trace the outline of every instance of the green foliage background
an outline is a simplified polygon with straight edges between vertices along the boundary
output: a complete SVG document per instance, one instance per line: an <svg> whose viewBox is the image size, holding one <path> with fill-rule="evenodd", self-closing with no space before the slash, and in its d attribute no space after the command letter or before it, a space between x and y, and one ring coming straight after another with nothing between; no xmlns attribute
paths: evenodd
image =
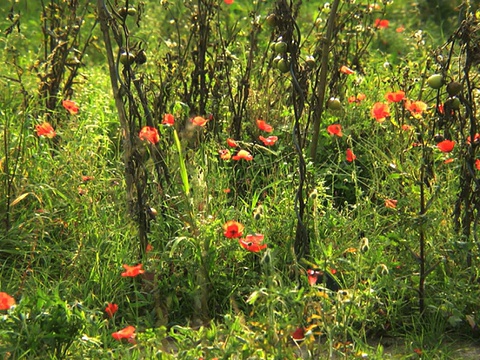
<svg viewBox="0 0 480 360"><path fill-rule="evenodd" d="M324 110L316 159L305 159L306 188L302 189L307 216L303 219L309 235L309 251L300 259L294 251L298 217L295 196L299 182L299 160L293 133L296 97L290 72L282 73L275 68L272 47L283 24L269 27L265 18L285 3L298 10L295 19L301 37L295 73L305 92L305 109L299 120L306 154L311 136L322 39L331 7L314 1L236 1L230 6L221 1L128 1L138 12L122 20L129 31L129 51L147 53L147 63L130 66L141 81L161 140L155 147L135 139L134 146L146 180L146 206L158 214L148 218L148 240L154 250L143 253L138 238L138 216L129 209L125 176L124 137L112 93L95 1L76 2L81 35L68 53L69 61L81 55L80 65L68 65L53 100L39 90L50 81L53 63L49 61L47 23L67 27L68 1L50 1L64 11L65 18L42 14L43 2L9 1L1 5L0 145L0 290L14 296L18 304L0 317L0 346L4 358L104 358L288 358L367 357L383 359L389 351L383 339L392 336L405 340L399 357L414 358L420 348L424 358L456 358L451 346L442 344L451 338L476 340L478 315L478 195L472 195L473 229L470 238L460 232L452 219L462 184L460 180L469 148L465 137L472 127L456 125L438 130L458 143L450 155L437 150L431 129L439 116L435 106L448 98L445 88L437 91L424 84L427 77L446 68L439 55L449 59L448 79L462 81L465 91L457 119L466 119L469 111L477 113L465 92L475 90L477 66L465 83L462 52L451 36L467 16L450 2L433 1L383 3L372 9L368 1L341 2L329 64L327 98L338 97L343 105L340 111ZM399 104L390 104L391 118L380 125L369 114L374 102L385 102L385 93L403 89L409 99L424 101L430 107L421 119L414 118ZM224 238L222 225L230 219L245 224L245 234L262 233L269 248L259 253L247 253L236 240ZM224 161L217 156L230 136L254 155L254 161ZM279 143L269 149L261 143L255 121L261 117L273 126ZM425 312L419 316L420 248L419 233L425 237ZM137 328L136 344L115 341L110 334L130 324ZM321 269L338 287L308 284L307 269ZM199 61L204 23L197 21L199 7L204 9L209 30L204 68ZM143 263L146 273L138 278L121 278L122 265ZM49 120L58 132L54 139L36 136L35 125ZM212 119L205 128L193 128L188 119L199 114ZM60 103L69 97L81 107L77 115L68 114ZM134 135L147 123L144 110L133 118ZM340 122L344 135L340 138L327 134L326 126ZM304 341L297 344L290 336L299 326L308 330ZM109 302L119 304L119 311L110 319L103 312ZM175 129L160 124L165 113L175 115ZM375 29L372 23L379 18L391 20L387 29ZM350 147L358 157L352 164L345 160L345 150ZM170 179L158 170L158 153L169 171ZM348 103L348 97L362 93L367 94L364 102ZM422 187L427 194L427 211L420 213ZM72 86L64 86L69 73L79 67ZM348 76L337 71L344 64L356 71ZM307 55L314 55L316 63L312 70L306 64ZM141 99L134 95L129 106L130 114ZM385 207L386 199L398 199L396 208ZM125 76L125 67L117 61L118 77ZM471 188L478 194L478 170ZM206 89L194 85L203 75ZM401 131L401 124L411 124L413 131ZM425 177L421 170L427 165L432 177ZM472 39L479 24L472 20ZM82 48L92 29L89 47ZM112 8L128 6L117 0Z"/></svg>

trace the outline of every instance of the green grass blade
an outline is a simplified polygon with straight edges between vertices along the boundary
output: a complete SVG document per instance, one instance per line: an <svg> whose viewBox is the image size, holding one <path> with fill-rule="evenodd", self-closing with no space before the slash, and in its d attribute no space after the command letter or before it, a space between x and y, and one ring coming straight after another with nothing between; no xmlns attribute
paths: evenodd
<svg viewBox="0 0 480 360"><path fill-rule="evenodd" d="M186 168L182 150L181 144L176 130L174 130L174 138L176 147L178 152L179 158L180 174L185 195L188 196L189 194L190 188L187 171Z"/></svg>

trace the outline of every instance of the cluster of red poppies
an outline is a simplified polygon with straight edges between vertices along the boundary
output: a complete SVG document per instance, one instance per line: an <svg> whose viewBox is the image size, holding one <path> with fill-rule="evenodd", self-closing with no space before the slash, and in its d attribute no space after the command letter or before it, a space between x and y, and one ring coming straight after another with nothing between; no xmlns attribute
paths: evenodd
<svg viewBox="0 0 480 360"><path fill-rule="evenodd" d="M224 236L231 239L238 238L239 240L239 244L245 249L251 252L259 252L267 247L267 244L262 244L264 239L264 235L260 234L250 234L242 238L244 229L244 225L234 220L231 220L226 222L223 226L224 232Z"/></svg>

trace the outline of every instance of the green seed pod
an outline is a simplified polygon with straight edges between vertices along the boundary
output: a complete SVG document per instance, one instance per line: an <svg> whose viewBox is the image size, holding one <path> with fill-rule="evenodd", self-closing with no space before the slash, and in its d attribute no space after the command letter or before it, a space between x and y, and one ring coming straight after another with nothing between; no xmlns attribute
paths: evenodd
<svg viewBox="0 0 480 360"><path fill-rule="evenodd" d="M266 23L271 27L275 27L276 25L276 18L275 14L272 13L270 14L266 17Z"/></svg>
<svg viewBox="0 0 480 360"><path fill-rule="evenodd" d="M433 74L427 79L427 83L430 87L434 89L438 89L442 87L443 85L443 76L440 74Z"/></svg>
<svg viewBox="0 0 480 360"><path fill-rule="evenodd" d="M447 85L447 93L452 97L457 95L461 92L463 87L459 82L453 81Z"/></svg>
<svg viewBox="0 0 480 360"><path fill-rule="evenodd" d="M460 109L460 100L456 97L449 97L445 102L445 109L458 110Z"/></svg>
<svg viewBox="0 0 480 360"><path fill-rule="evenodd" d="M340 110L342 107L342 105L339 99L338 98L334 98L332 97L327 101L327 105L328 109L336 111L336 110Z"/></svg>
<svg viewBox="0 0 480 360"><path fill-rule="evenodd" d="M278 61L277 66L277 67L282 73L286 73L290 70L290 66L287 60L283 58L282 58Z"/></svg>
<svg viewBox="0 0 480 360"><path fill-rule="evenodd" d="M275 53L279 54L283 54L286 53L288 47L287 43L283 41L278 41L280 42L275 43L274 48Z"/></svg>
<svg viewBox="0 0 480 360"><path fill-rule="evenodd" d="M453 98L452 99L452 109L457 110L461 109L460 108L460 102L459 98L455 97Z"/></svg>
<svg viewBox="0 0 480 360"><path fill-rule="evenodd" d="M279 61L283 58L280 56L276 56L273 60L273 66L278 69L278 65Z"/></svg>

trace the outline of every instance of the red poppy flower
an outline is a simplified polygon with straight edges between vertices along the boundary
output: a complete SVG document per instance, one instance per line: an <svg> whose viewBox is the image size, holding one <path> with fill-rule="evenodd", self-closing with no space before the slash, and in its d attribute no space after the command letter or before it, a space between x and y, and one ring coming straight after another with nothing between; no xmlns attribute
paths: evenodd
<svg viewBox="0 0 480 360"><path fill-rule="evenodd" d="M142 269L143 265L144 264L139 264L134 266L130 266L125 264L122 266L124 267L126 271L121 274L122 277L135 277L145 272L146 271Z"/></svg>
<svg viewBox="0 0 480 360"><path fill-rule="evenodd" d="M385 19L376 19L374 23L374 27L376 28L380 28L380 29L384 28L388 28L389 24L389 20Z"/></svg>
<svg viewBox="0 0 480 360"><path fill-rule="evenodd" d="M264 120L259 119L257 120L256 121L257 127L261 130L267 132L271 132L273 131L273 127L265 122Z"/></svg>
<svg viewBox="0 0 480 360"><path fill-rule="evenodd" d="M94 179L94 177L92 176L82 176L81 178L84 183L88 182Z"/></svg>
<svg viewBox="0 0 480 360"><path fill-rule="evenodd" d="M83 196L87 194L88 192L88 190L79 186L78 189L78 194L81 196Z"/></svg>
<svg viewBox="0 0 480 360"><path fill-rule="evenodd" d="M159 135L158 130L154 127L147 126L143 127L139 133L139 138L142 140L146 140L153 144L157 144L159 141Z"/></svg>
<svg viewBox="0 0 480 360"><path fill-rule="evenodd" d="M234 160L238 160L243 159L249 161L253 160L253 157L248 151L244 150L240 150L236 155L232 156L233 161Z"/></svg>
<svg viewBox="0 0 480 360"><path fill-rule="evenodd" d="M332 124L327 127L327 131L330 135L334 135L339 137L343 137L342 128L340 124Z"/></svg>
<svg viewBox="0 0 480 360"><path fill-rule="evenodd" d="M39 125L36 125L36 130L37 136L44 136L48 138L52 138L56 136L56 133L51 124L47 122L45 122Z"/></svg>
<svg viewBox="0 0 480 360"><path fill-rule="evenodd" d="M235 140L234 140L230 138L228 138L227 141L227 145L230 147L234 148L238 146Z"/></svg>
<svg viewBox="0 0 480 360"><path fill-rule="evenodd" d="M442 152L447 153L452 151L455 145L455 142L450 140L443 140L437 144L437 148Z"/></svg>
<svg viewBox="0 0 480 360"><path fill-rule="evenodd" d="M406 100L405 103L405 109L407 109L415 118L419 118L421 117L423 112L428 108L427 104L421 101L414 101Z"/></svg>
<svg viewBox="0 0 480 360"><path fill-rule="evenodd" d="M231 220L226 222L223 226L224 232L224 236L228 238L239 238L243 235L244 225L236 221Z"/></svg>
<svg viewBox="0 0 480 360"><path fill-rule="evenodd" d="M224 0L224 3L228 5L230 5L234 3L234 0Z"/></svg>
<svg viewBox="0 0 480 360"><path fill-rule="evenodd" d="M78 113L79 109L77 105L74 101L68 100L63 100L62 102L62 106L72 115L74 115Z"/></svg>
<svg viewBox="0 0 480 360"><path fill-rule="evenodd" d="M171 114L165 114L162 121L162 124L168 126L173 126L175 121L174 116Z"/></svg>
<svg viewBox="0 0 480 360"><path fill-rule="evenodd" d="M396 209L397 203L398 201L393 199L386 199L385 202L385 207L394 209L395 207Z"/></svg>
<svg viewBox="0 0 480 360"><path fill-rule="evenodd" d="M480 142L480 134L478 133L477 132L474 136L474 143ZM468 145L469 144L471 143L471 136L468 136L466 140Z"/></svg>
<svg viewBox="0 0 480 360"><path fill-rule="evenodd" d="M278 139L278 137L276 136L270 136L266 138L262 136L259 136L259 139L263 142L265 146L273 146L276 142Z"/></svg>
<svg viewBox="0 0 480 360"><path fill-rule="evenodd" d="M353 95L348 98L348 102L351 103L359 103L364 100L366 99L366 95L362 93L361 93L357 95L358 96Z"/></svg>
<svg viewBox="0 0 480 360"><path fill-rule="evenodd" d="M126 339L133 339L135 336L135 327L133 326L128 326L123 329L117 332L112 333L112 337L117 340Z"/></svg>
<svg viewBox="0 0 480 360"><path fill-rule="evenodd" d="M305 330L303 327L299 327L293 332L291 336L293 340L298 341L304 340L305 336Z"/></svg>
<svg viewBox="0 0 480 360"><path fill-rule="evenodd" d="M350 247L346 249L343 253L344 257L347 254L355 254L357 251L357 249L353 247ZM397 200L392 200L395 201Z"/></svg>
<svg viewBox="0 0 480 360"><path fill-rule="evenodd" d="M480 159L476 159L475 162L475 168L478 170L480 170Z"/></svg>
<svg viewBox="0 0 480 360"><path fill-rule="evenodd" d="M405 29L406 28L402 25L396 28L396 32L399 33L403 32Z"/></svg>
<svg viewBox="0 0 480 360"><path fill-rule="evenodd" d="M445 109L444 104L439 104L437 107L438 113L443 114L445 114ZM450 109L450 115L453 115L454 114L454 110L452 109Z"/></svg>
<svg viewBox="0 0 480 360"><path fill-rule="evenodd" d="M258 252L266 248L268 244L260 244L263 242L264 236L265 235L260 234L250 235L252 234L245 236L247 237L243 239L239 239L239 244L245 249L251 252Z"/></svg>
<svg viewBox="0 0 480 360"><path fill-rule="evenodd" d="M371 110L371 114L374 119L378 122L384 122L386 117L390 116L389 108L387 104L379 102L376 102L373 106Z"/></svg>
<svg viewBox="0 0 480 360"><path fill-rule="evenodd" d="M230 160L231 158L231 154L229 150L227 149L222 149L218 151L219 153L220 158L223 160Z"/></svg>
<svg viewBox="0 0 480 360"><path fill-rule="evenodd" d="M414 352L418 355L421 356L423 353L421 349L419 348L414 348L413 351Z"/></svg>
<svg viewBox="0 0 480 360"><path fill-rule="evenodd" d="M385 96L386 100L389 102L399 102L403 100L405 96L405 92L401 90L400 90L396 92L388 92Z"/></svg>
<svg viewBox="0 0 480 360"><path fill-rule="evenodd" d="M324 274L317 270L308 269L310 270L307 270L308 281L311 286L315 285L318 280L318 277Z"/></svg>
<svg viewBox="0 0 480 360"><path fill-rule="evenodd" d="M108 303L105 309L106 314L111 318L112 318L114 314L118 311L118 305L113 303Z"/></svg>
<svg viewBox="0 0 480 360"><path fill-rule="evenodd" d="M7 310L11 308L11 307L15 305L15 299L11 296L4 292L0 292L0 310Z"/></svg>
<svg viewBox="0 0 480 360"><path fill-rule="evenodd" d="M356 156L350 148L349 147L346 151L346 161L351 162L352 162L357 158Z"/></svg>
<svg viewBox="0 0 480 360"><path fill-rule="evenodd" d="M155 248L149 243L148 243L145 250L146 252L147 253L153 250Z"/></svg>
<svg viewBox="0 0 480 360"><path fill-rule="evenodd" d="M402 130L407 131L411 130L413 127L409 125L405 124L404 124L401 126Z"/></svg>
<svg viewBox="0 0 480 360"><path fill-rule="evenodd" d="M339 70L341 73L348 75L356 73L355 72L355 71L344 65L343 64Z"/></svg>
<svg viewBox="0 0 480 360"><path fill-rule="evenodd" d="M194 125L202 127L205 126L208 121L208 120L200 116L196 116L190 120Z"/></svg>

